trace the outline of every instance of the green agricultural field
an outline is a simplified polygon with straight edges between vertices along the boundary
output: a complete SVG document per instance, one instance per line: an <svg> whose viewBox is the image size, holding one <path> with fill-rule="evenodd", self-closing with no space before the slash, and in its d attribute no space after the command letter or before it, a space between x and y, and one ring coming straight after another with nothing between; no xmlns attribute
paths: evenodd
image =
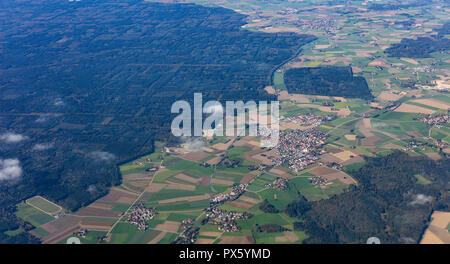
<svg viewBox="0 0 450 264"><path fill-rule="evenodd" d="M144 161L148 158L152 160L152 162L158 162L162 160L158 159L165 154L164 153L160 151L155 151L154 153L144 156L139 159L140 161Z"/></svg>
<svg viewBox="0 0 450 264"><path fill-rule="evenodd" d="M437 96L433 96L433 100L434 99L448 103L450 103L450 96L444 95L435 95Z"/></svg>
<svg viewBox="0 0 450 264"><path fill-rule="evenodd" d="M284 71L276 71L274 74L273 80L274 84L274 88L277 90L286 90L286 87L284 81Z"/></svg>
<svg viewBox="0 0 450 264"><path fill-rule="evenodd" d="M117 220L116 218L104 217L85 217L81 218L85 221L96 222L106 222L113 223Z"/></svg>
<svg viewBox="0 0 450 264"><path fill-rule="evenodd" d="M226 203L225 204L219 205L218 208L224 210L228 211L245 212L249 212L249 210L237 207L235 207Z"/></svg>
<svg viewBox="0 0 450 264"><path fill-rule="evenodd" d="M210 190L209 186L196 186L196 189L193 191L187 190L165 189L155 193L147 193L145 197L149 199L145 200L150 203L168 199L184 197L201 195L206 194L210 192Z"/></svg>
<svg viewBox="0 0 450 264"><path fill-rule="evenodd" d="M100 238L104 237L107 233L106 231L100 231L88 230L88 231L85 237L78 237L80 240L81 244L98 244L100 240ZM67 239L73 236L74 235L70 235L58 242L56 243L59 244L65 244L67 243ZM104 243L106 242L101 242Z"/></svg>
<svg viewBox="0 0 450 264"><path fill-rule="evenodd" d="M159 152L157 152L152 154L144 156L140 158L127 163L120 166L119 167L121 174L124 175L135 173L142 173L146 171L146 169L151 168L153 164L153 162L157 162L161 161L157 158L163 154ZM146 162L147 158L151 159L153 161L151 162Z"/></svg>
<svg viewBox="0 0 450 264"><path fill-rule="evenodd" d="M112 211L116 212L120 212L122 213L127 211L130 205L128 204L126 204L114 203L114 208L113 206Z"/></svg>
<svg viewBox="0 0 450 264"><path fill-rule="evenodd" d="M166 219L166 220L171 221L175 221L180 222L185 219L191 218L195 218L194 219L200 215L201 213L200 209L199 211L186 213L170 213Z"/></svg>
<svg viewBox="0 0 450 264"><path fill-rule="evenodd" d="M427 185L432 183L433 182L423 176L419 174L416 174L414 175L417 180L417 183L423 185Z"/></svg>
<svg viewBox="0 0 450 264"><path fill-rule="evenodd" d="M311 109L305 108L301 108L287 109L281 108L280 112L280 116L289 117L303 115L307 114L313 111L309 110Z"/></svg>
<svg viewBox="0 0 450 264"><path fill-rule="evenodd" d="M282 233L284 232L276 232L272 233L258 232L254 231L256 232L253 232L253 238L254 238L256 243L259 244L275 244L275 238L278 237L285 235Z"/></svg>
<svg viewBox="0 0 450 264"><path fill-rule="evenodd" d="M442 140L446 138L448 135L445 133L440 132L438 129L432 129L431 132L431 137L432 137L438 140Z"/></svg>
<svg viewBox="0 0 450 264"><path fill-rule="evenodd" d="M257 244L282 244L293 243L298 244L302 243L302 241L308 237L304 232L300 231L294 231L296 232L292 232L298 237L298 240L294 242L277 242L275 238L284 236L284 233L282 232L267 233L263 232L255 232L254 231L253 236Z"/></svg>
<svg viewBox="0 0 450 264"><path fill-rule="evenodd" d="M229 173L219 172L217 172L214 174L214 178L221 179L225 180L232 181L235 183L239 183L242 179L244 175L243 174Z"/></svg>
<svg viewBox="0 0 450 264"><path fill-rule="evenodd" d="M138 187L133 185L126 181L125 180L122 184L122 186L135 192L140 193L145 190L143 189L145 188Z"/></svg>
<svg viewBox="0 0 450 264"><path fill-rule="evenodd" d="M9 230L3 233L11 237L19 234L25 231L21 228L18 228L14 230Z"/></svg>
<svg viewBox="0 0 450 264"><path fill-rule="evenodd" d="M230 140L228 139L224 136L214 136L213 140L210 142L209 143L210 145L214 145L220 143L226 143Z"/></svg>
<svg viewBox="0 0 450 264"><path fill-rule="evenodd" d="M173 170L165 170L167 171L159 172L153 177L155 177L153 181L154 182L164 182L170 177L180 172L181 171Z"/></svg>
<svg viewBox="0 0 450 264"><path fill-rule="evenodd" d="M201 177L206 176L211 174L213 170L212 167L204 167L199 164L195 162L190 161L186 160L178 159L170 162L170 165L166 165L168 169L175 171L183 171L190 176L195 177Z"/></svg>
<svg viewBox="0 0 450 264"><path fill-rule="evenodd" d="M355 119L354 117L350 116L348 117L338 118L331 121L330 123L335 126L337 126L350 121L351 120Z"/></svg>
<svg viewBox="0 0 450 264"><path fill-rule="evenodd" d="M191 211L200 210L204 209L208 207L210 203L209 199L204 199L206 200L203 200L191 202L186 201L178 202L163 204L147 204L148 206L152 206L156 208L157 211L162 212L169 212L180 211L178 212Z"/></svg>
<svg viewBox="0 0 450 264"><path fill-rule="evenodd" d="M229 188L229 186L228 185L213 183L210 185L213 187L215 191L219 193L223 193L227 191Z"/></svg>
<svg viewBox="0 0 450 264"><path fill-rule="evenodd" d="M407 104L414 105L424 108L429 109L435 111L439 111L442 109L435 107L434 107L427 105L416 102L410 101L408 101Z"/></svg>
<svg viewBox="0 0 450 264"><path fill-rule="evenodd" d="M270 224L277 224L289 229L292 230L293 228L292 223L296 220L289 217L283 213L274 214L262 213L260 210L252 212L253 216L246 220L237 220L236 222L240 228L241 228L239 232L229 233L225 234L227 235L237 236L246 235L258 236L261 238L265 237L269 233L261 233L256 231L256 227L259 225Z"/></svg>
<svg viewBox="0 0 450 264"><path fill-rule="evenodd" d="M38 228L33 229L33 232L37 234L38 236L43 237L48 236L50 233L46 230L41 227L36 227Z"/></svg>
<svg viewBox="0 0 450 264"><path fill-rule="evenodd" d="M388 129L389 127L393 126L397 129L401 130L400 126L398 123L392 122L388 122L386 121L373 118L371 120L371 127L375 129L383 130L384 132L384 129Z"/></svg>
<svg viewBox="0 0 450 264"><path fill-rule="evenodd" d="M360 169L360 168L364 166L365 162L357 162L359 163L354 163L350 165L344 166L343 171L347 173L352 171L356 171Z"/></svg>
<svg viewBox="0 0 450 264"><path fill-rule="evenodd" d="M241 174L243 175L248 173L251 172L246 165L246 167L236 166L238 167L232 167L228 168L224 166L217 166L217 167L216 171L220 173L231 174Z"/></svg>
<svg viewBox="0 0 450 264"><path fill-rule="evenodd" d="M47 214L54 215L58 213L62 210L62 208L55 204L40 196L36 196L27 200L26 203L43 211L47 213Z"/></svg>
<svg viewBox="0 0 450 264"><path fill-rule="evenodd" d="M386 112L381 114L377 117L376 118L380 120L397 122L404 121L414 121L420 116L417 114L411 113L391 112Z"/></svg>
<svg viewBox="0 0 450 264"><path fill-rule="evenodd" d="M331 184L323 188L312 185L307 177L299 177L290 180L290 182L296 187L300 194L306 197L310 201L315 201L323 199L327 199L333 195L342 193L349 186L343 183L338 180L330 181Z"/></svg>
<svg viewBox="0 0 450 264"><path fill-rule="evenodd" d="M80 240L82 244L94 244L98 243L99 239L100 238L106 235L107 232L105 231L97 231L89 230L86 236L87 237L81 237Z"/></svg>
<svg viewBox="0 0 450 264"><path fill-rule="evenodd" d="M237 159L244 159L244 156L245 152L251 151L251 148L248 146L234 146L230 148L226 153L227 158L232 160Z"/></svg>
<svg viewBox="0 0 450 264"><path fill-rule="evenodd" d="M45 224L54 220L54 218L48 214L45 213L31 206L24 203L21 203L17 205L17 207L16 216L28 222L33 225L33 226L38 227L41 225Z"/></svg>
<svg viewBox="0 0 450 264"><path fill-rule="evenodd" d="M308 178L304 177L298 177L300 178L295 178L290 180L290 184L291 182L297 189L300 193L300 194L304 196L310 201L314 201L328 198L321 188L315 187L309 182Z"/></svg>
<svg viewBox="0 0 450 264"><path fill-rule="evenodd" d="M273 188L267 189L258 193L262 198L263 199L267 199L270 204L274 205L277 209L281 211L291 202L297 199L298 197L297 190L291 186L288 190L284 190L274 189Z"/></svg>
<svg viewBox="0 0 450 264"><path fill-rule="evenodd" d="M283 214L278 214L262 213L258 214L257 214L245 221L248 225L254 226L256 224L260 225L265 224L269 224L274 223L278 224L282 226L287 226L291 223L286 218L281 215Z"/></svg>
<svg viewBox="0 0 450 264"><path fill-rule="evenodd" d="M136 226L125 222L121 222L116 225L112 231L110 243L115 244L143 244L150 241L158 235L161 231L153 230L145 230L147 231L138 230Z"/></svg>
<svg viewBox="0 0 450 264"><path fill-rule="evenodd" d="M264 186L264 185L271 182L272 181L269 181L257 178L251 182L247 188L250 191L256 192L263 191L261 190L268 188Z"/></svg>
<svg viewBox="0 0 450 264"><path fill-rule="evenodd" d="M120 166L120 169L121 173L126 173L128 171L135 171L140 169L144 169L145 171L146 165L144 164L134 164L130 162L130 163Z"/></svg>
<svg viewBox="0 0 450 264"><path fill-rule="evenodd" d="M156 244L169 244L175 240L178 236L178 234L172 233L168 233Z"/></svg>
<svg viewBox="0 0 450 264"><path fill-rule="evenodd" d="M401 123L401 126L405 131L416 132L420 134L425 137L428 136L429 131L429 127L424 123L420 122L405 122Z"/></svg>

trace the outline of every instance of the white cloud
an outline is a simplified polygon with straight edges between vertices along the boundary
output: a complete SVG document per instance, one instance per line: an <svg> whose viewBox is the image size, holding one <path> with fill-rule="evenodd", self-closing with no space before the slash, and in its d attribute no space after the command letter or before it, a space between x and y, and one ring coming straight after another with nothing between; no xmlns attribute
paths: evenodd
<svg viewBox="0 0 450 264"><path fill-rule="evenodd" d="M56 98L53 103L54 106L64 106L65 104L65 102L60 98Z"/></svg>
<svg viewBox="0 0 450 264"><path fill-rule="evenodd" d="M89 153L89 155L90 157L100 161L110 161L116 158L117 157L113 154L108 152L102 151L96 151Z"/></svg>
<svg viewBox="0 0 450 264"><path fill-rule="evenodd" d="M52 118L58 116L55 114L41 114L35 121L35 122L40 123L46 122L48 121Z"/></svg>
<svg viewBox="0 0 450 264"><path fill-rule="evenodd" d="M203 138L199 137L184 137L180 139L183 141L182 145L184 150L189 152L194 151L198 151L202 149L202 148L206 146L205 142L204 142Z"/></svg>
<svg viewBox="0 0 450 264"><path fill-rule="evenodd" d="M13 180L18 178L22 176L22 169L20 165L20 163L18 159L0 159L0 181L7 180Z"/></svg>
<svg viewBox="0 0 450 264"><path fill-rule="evenodd" d="M52 142L50 143L38 143L34 145L32 149L35 151L42 151L47 150L54 147L54 143Z"/></svg>
<svg viewBox="0 0 450 264"><path fill-rule="evenodd" d="M27 139L29 138L20 134L12 133L8 132L0 135L0 140L5 142L8 143L18 143Z"/></svg>
<svg viewBox="0 0 450 264"><path fill-rule="evenodd" d="M96 186L94 185L89 185L87 191L91 193L95 193L97 190Z"/></svg>
<svg viewBox="0 0 450 264"><path fill-rule="evenodd" d="M423 205L427 203L430 203L433 199L433 197L431 196L427 196L423 194L419 194L415 196L413 200L410 204L413 205Z"/></svg>

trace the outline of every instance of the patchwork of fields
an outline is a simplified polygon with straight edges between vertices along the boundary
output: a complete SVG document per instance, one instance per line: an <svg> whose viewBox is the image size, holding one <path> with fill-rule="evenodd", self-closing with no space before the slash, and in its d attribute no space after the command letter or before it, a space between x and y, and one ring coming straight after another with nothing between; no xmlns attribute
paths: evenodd
<svg viewBox="0 0 450 264"><path fill-rule="evenodd" d="M314 35L317 39L308 43L294 56L274 67L264 91L270 96L277 97L280 103L280 133L292 141L279 143L274 149L260 147L261 136L223 137L214 134L194 139L198 141L194 148L188 147L188 143L176 144L164 142L155 142L154 152L118 166L121 177L120 184L110 188L106 195L72 212L51 201L49 197L33 196L18 204L16 216L31 225L30 233L40 238L43 243L64 243L70 237L78 235L83 243L104 243L163 244L183 242L202 244L231 243L263 243L267 244L302 243L311 236L302 226L302 220L288 213L287 207L306 204L308 209L322 201L332 201L359 188L364 181L355 176L371 160L367 157L383 157L401 151L411 156L444 163L450 154L450 97L449 93L450 57L448 50L430 51L429 56L396 57L386 50L405 39L433 38L445 29L449 7L423 10L415 7L396 10L371 8L370 0L346 5L324 5L315 0L301 1L264 1L267 5L252 1L222 1L218 4L209 1L184 0L176 2L192 2L207 5L219 5L249 16L241 29L269 33L290 32ZM448 212L434 211L419 243L450 243ZM157 210L142 230L128 218L130 213L139 206ZM423 188L435 185L438 181L425 173L415 173L410 184ZM411 207L431 204L426 195L426 200L407 204ZM22 228L6 232L9 237L26 231ZM105 125L113 120L106 118Z"/></svg>

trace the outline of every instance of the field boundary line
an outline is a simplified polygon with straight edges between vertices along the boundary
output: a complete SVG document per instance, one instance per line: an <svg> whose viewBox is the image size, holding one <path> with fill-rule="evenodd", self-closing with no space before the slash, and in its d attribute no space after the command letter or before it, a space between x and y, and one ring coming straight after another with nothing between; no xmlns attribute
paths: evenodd
<svg viewBox="0 0 450 264"><path fill-rule="evenodd" d="M63 209L62 207L50 201L39 195L38 195L31 198L26 199L25 202L28 205L32 207L49 215L53 217L55 216L53 214L46 211L36 206L29 202L30 199L38 197L45 200L46 201L55 206L59 208L59 211L54 214L57 214L64 210Z"/></svg>

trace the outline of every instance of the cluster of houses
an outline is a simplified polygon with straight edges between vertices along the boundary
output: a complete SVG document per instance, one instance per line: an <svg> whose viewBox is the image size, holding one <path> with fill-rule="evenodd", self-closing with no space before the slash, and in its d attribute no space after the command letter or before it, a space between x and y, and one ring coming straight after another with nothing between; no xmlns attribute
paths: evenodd
<svg viewBox="0 0 450 264"><path fill-rule="evenodd" d="M412 140L405 146L404 146L402 150L405 151L410 151L414 149L415 148L419 147L422 144L415 141L416 140Z"/></svg>
<svg viewBox="0 0 450 264"><path fill-rule="evenodd" d="M146 159L142 161L143 160L137 160L133 162L133 165L140 165L140 166L151 163L152 161L152 159L150 158L146 158Z"/></svg>
<svg viewBox="0 0 450 264"><path fill-rule="evenodd" d="M215 207L211 207L208 209L206 209L206 214L208 221L211 221L215 226L216 224L219 231L230 232L234 232L239 231L239 227L234 220L248 219L251 215L245 212L238 212L222 210Z"/></svg>
<svg viewBox="0 0 450 264"><path fill-rule="evenodd" d="M308 113L310 114L296 116L288 117L285 118L286 121L289 121L304 126L311 126L315 127L320 125L324 122L333 120L336 117L329 115L319 116L312 113Z"/></svg>
<svg viewBox="0 0 450 264"><path fill-rule="evenodd" d="M289 168L296 172L302 171L309 166L316 163L319 155L326 153L326 152L323 146L326 142L327 137L325 133L314 129L303 130L297 130L286 132L281 132L277 149L280 156L272 160L276 165L287 164Z"/></svg>
<svg viewBox="0 0 450 264"><path fill-rule="evenodd" d="M339 170L343 170L344 165L342 163L332 162L328 162L324 164L327 164L325 165L331 168ZM320 165L323 165L323 163L320 163Z"/></svg>
<svg viewBox="0 0 450 264"><path fill-rule="evenodd" d="M438 140L430 136L424 138L431 141L432 141L437 149L439 150L443 150L446 153L450 153L447 151L449 148L449 144L444 140ZM425 145L423 146L433 147L433 145L432 145L427 142L425 143L420 144L420 146ZM415 144L418 145L418 143Z"/></svg>
<svg viewBox="0 0 450 264"><path fill-rule="evenodd" d="M246 190L247 186L247 184L241 184L237 185L234 185L229 193L224 194L220 193L216 195L211 198L211 206L209 207L213 207L216 205L221 204L227 201L230 201L238 199Z"/></svg>
<svg viewBox="0 0 450 264"><path fill-rule="evenodd" d="M234 232L240 230L234 220L241 219L247 219L250 215L246 213L234 212L231 211L229 212L217 208L217 206L226 202L227 201L232 201L238 199L246 190L248 184L240 184L238 185L234 185L229 193L223 194L220 193L211 198L210 205L208 208L204 209L206 213L206 218L202 220L202 225L210 222L218 227L218 230L228 232ZM194 226L195 219L189 218L183 220L181 226L183 230L174 242L176 244L194 244L199 233L199 228Z"/></svg>
<svg viewBox="0 0 450 264"><path fill-rule="evenodd" d="M319 176L314 176L309 178L310 183L315 186L319 186L326 185L328 181L326 178Z"/></svg>
<svg viewBox="0 0 450 264"><path fill-rule="evenodd" d="M328 35L333 35L336 30L336 25L335 20L331 17L323 17L325 18L315 19L304 19L300 20L295 24L298 26L303 29L308 30L314 30L323 32Z"/></svg>
<svg viewBox="0 0 450 264"><path fill-rule="evenodd" d="M141 202L136 206L133 209L127 216L126 222L136 225L137 225L139 230L147 230L148 226L148 221L152 219L153 219L156 214L156 210L153 208L149 208L145 207L144 203Z"/></svg>
<svg viewBox="0 0 450 264"><path fill-rule="evenodd" d="M86 229L82 229L72 234L78 237L83 237L83 238L87 236L88 230Z"/></svg>
<svg viewBox="0 0 450 264"><path fill-rule="evenodd" d="M438 141L431 137L427 137L424 139L432 140L435 145L429 142L422 142L414 140L410 140L406 146L404 146L402 150L405 151L414 151L415 148L422 148L423 151L426 147L432 148L435 147L439 148L444 149L448 148L448 143L447 143L444 141Z"/></svg>
<svg viewBox="0 0 450 264"><path fill-rule="evenodd" d="M272 183L269 183L265 184L265 187L270 187L274 189L286 190L288 187L287 183L287 179L281 177L277 177Z"/></svg>
<svg viewBox="0 0 450 264"><path fill-rule="evenodd" d="M198 228L194 228L194 224L195 220L191 218L187 218L182 220L182 224L181 227L183 230L174 242L176 244L191 244L195 243L198 234L200 229Z"/></svg>
<svg viewBox="0 0 450 264"><path fill-rule="evenodd" d="M192 218L186 218L188 219L183 219L182 222L181 228L185 230L191 227L192 227L193 224L195 220Z"/></svg>
<svg viewBox="0 0 450 264"><path fill-rule="evenodd" d="M194 244L196 240L200 230L200 228L191 226L183 231L177 238L173 243L174 244Z"/></svg>
<svg viewBox="0 0 450 264"><path fill-rule="evenodd" d="M429 115L425 115L419 120L430 126L434 126L439 128L444 124L450 123L450 115L448 114L441 113L437 114Z"/></svg>

